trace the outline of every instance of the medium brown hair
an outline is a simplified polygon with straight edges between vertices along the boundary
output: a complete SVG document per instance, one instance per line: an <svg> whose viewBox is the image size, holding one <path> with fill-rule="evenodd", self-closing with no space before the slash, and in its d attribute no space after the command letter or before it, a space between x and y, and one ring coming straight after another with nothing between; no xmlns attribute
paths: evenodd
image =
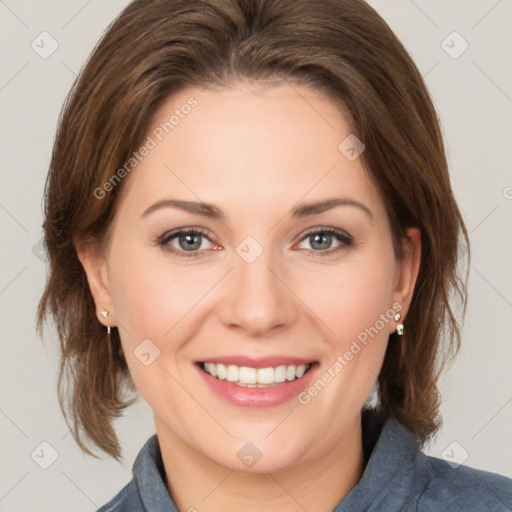
<svg viewBox="0 0 512 512"><path fill-rule="evenodd" d="M443 142L436 113L419 71L395 35L377 13L361 0L134 0L108 28L76 80L61 113L46 186L44 232L50 267L47 284L39 305L38 326L41 332L46 316L54 317L61 347L58 393L60 406L82 451L95 456L83 442L82 435L110 456L120 459L121 449L112 423L135 398L126 401L125 392L136 392L120 347L119 332L114 328L108 344L105 329L97 320L96 307L74 245L78 239L101 245L107 238L119 192L128 176L99 199L94 191L104 186L137 149L156 110L168 96L189 86L227 86L240 80L300 83L322 92L348 112L352 130L366 147L361 160L379 189L387 209L397 259L403 258L401 242L406 239L406 227L419 227L422 237L421 265L403 336L392 333L378 381L378 407L384 417L393 417L412 431L421 445L440 427L438 379L443 363L458 350L461 330L449 301L456 295L465 310L466 286L458 271L459 239L469 248L468 235L451 189Z"/></svg>

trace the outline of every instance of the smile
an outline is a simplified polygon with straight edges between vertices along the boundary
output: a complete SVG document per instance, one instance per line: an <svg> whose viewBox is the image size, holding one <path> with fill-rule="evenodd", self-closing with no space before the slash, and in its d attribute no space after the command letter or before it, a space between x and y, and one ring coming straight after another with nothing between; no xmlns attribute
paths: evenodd
<svg viewBox="0 0 512 512"><path fill-rule="evenodd" d="M311 368L312 364L290 365L281 365L274 367L256 368L245 366L239 366L231 364L211 363L202 363L200 366L205 373L219 380L225 380L239 386L253 388L259 388L272 386L286 382L290 382L301 378Z"/></svg>

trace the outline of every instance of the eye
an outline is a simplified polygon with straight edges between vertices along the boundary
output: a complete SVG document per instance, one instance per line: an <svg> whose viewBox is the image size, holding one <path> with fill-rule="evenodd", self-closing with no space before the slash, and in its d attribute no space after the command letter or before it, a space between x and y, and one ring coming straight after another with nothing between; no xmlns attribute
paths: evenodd
<svg viewBox="0 0 512 512"><path fill-rule="evenodd" d="M181 257L192 257L203 254L205 252L209 249L207 241L208 242L216 247L203 230L196 228L192 228L188 229L182 229L166 233L158 238L158 244L167 250Z"/></svg>
<svg viewBox="0 0 512 512"><path fill-rule="evenodd" d="M301 243L308 242L310 247L305 249L311 252L316 253L321 256L328 255L353 245L353 239L343 231L332 228L324 228L320 227L307 233L301 240ZM337 245L332 246L333 242L337 242Z"/></svg>
<svg viewBox="0 0 512 512"><path fill-rule="evenodd" d="M164 233L157 241L160 246L166 250L180 257L196 257L204 254L209 250L216 250L220 247L213 243L205 231L199 228L180 229ZM352 237L343 231L332 228L328 228L320 227L307 233L306 235L302 237L299 246L307 241L310 247L305 248L307 251L316 256L327 256L346 248L350 247L353 243ZM208 243L214 246L208 248ZM337 241L337 246L332 244Z"/></svg>

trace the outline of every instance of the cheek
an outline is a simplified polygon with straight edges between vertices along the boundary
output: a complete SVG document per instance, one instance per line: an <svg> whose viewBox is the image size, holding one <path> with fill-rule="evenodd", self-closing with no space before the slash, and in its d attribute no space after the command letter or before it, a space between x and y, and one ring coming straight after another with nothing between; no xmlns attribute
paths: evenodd
<svg viewBox="0 0 512 512"><path fill-rule="evenodd" d="M379 257L370 253L365 257L359 257L347 262L335 269L327 268L316 273L314 281L315 285L313 293L309 295L314 304L318 305L319 315L331 331L336 340L337 348L342 349L361 334L376 326L377 330L382 331L382 336L387 337L389 321L392 317L391 309L392 303L394 260L389 254ZM379 318L387 313L387 320L383 323Z"/></svg>
<svg viewBox="0 0 512 512"><path fill-rule="evenodd" d="M132 378L139 393L153 410L158 410L165 404L172 408L183 394L172 375L181 380L180 369L176 363L177 356L181 348L192 335L191 326L187 321L191 310L208 288L193 278L193 271L177 271L169 266L162 257L155 263L151 250L144 248L140 250L112 244L111 263L109 270L109 278L115 311L127 364ZM144 353L149 353L149 357L144 361Z"/></svg>
<svg viewBox="0 0 512 512"><path fill-rule="evenodd" d="M116 262L109 272L111 290L117 318L131 344L137 344L146 338L154 340L159 346L163 344L156 340L171 339L174 330L182 327L181 321L206 292L208 288L207 284L194 278L194 268L177 270L166 263L165 258L153 259L151 252L160 249L151 249L131 250L120 243L112 252L112 261Z"/></svg>

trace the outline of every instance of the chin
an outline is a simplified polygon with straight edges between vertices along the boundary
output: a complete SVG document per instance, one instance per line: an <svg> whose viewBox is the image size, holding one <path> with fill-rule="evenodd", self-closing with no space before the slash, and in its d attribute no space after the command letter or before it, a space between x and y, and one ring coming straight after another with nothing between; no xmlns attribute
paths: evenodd
<svg viewBox="0 0 512 512"><path fill-rule="evenodd" d="M271 429L260 427L256 433L254 427L246 430L246 435L238 435L233 439L225 439L223 443L218 440L209 440L206 446L195 445L201 450L203 455L214 463L234 472L253 474L278 473L293 469L303 463L313 445L312 440L303 436L304 432L295 427L293 432L284 430L278 433L279 426L274 433L268 434ZM204 444L204 439L200 444Z"/></svg>

